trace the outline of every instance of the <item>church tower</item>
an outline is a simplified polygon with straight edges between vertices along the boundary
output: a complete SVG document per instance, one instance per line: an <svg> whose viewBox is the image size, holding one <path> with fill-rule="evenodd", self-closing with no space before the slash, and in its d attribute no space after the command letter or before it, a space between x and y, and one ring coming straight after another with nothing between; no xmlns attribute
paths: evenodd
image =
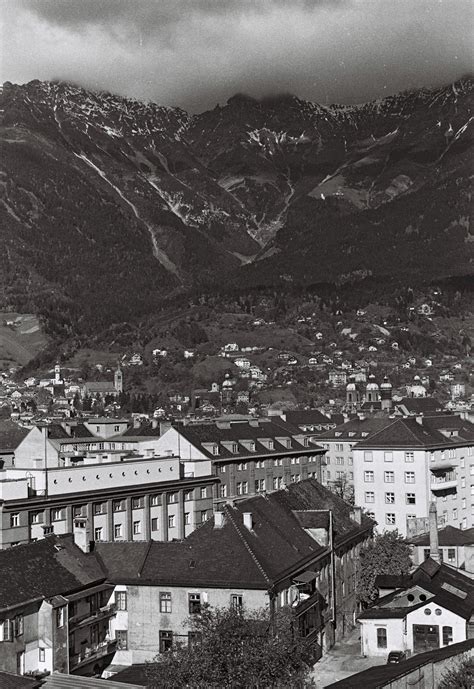
<svg viewBox="0 0 474 689"><path fill-rule="evenodd" d="M380 387L381 399L381 410L390 410L392 406L392 386L388 378L385 376L382 383Z"/></svg>
<svg viewBox="0 0 474 689"><path fill-rule="evenodd" d="M375 380L375 376L373 374L369 376L369 381L366 387L366 397L365 401L370 403L373 402L379 402L379 387Z"/></svg>
<svg viewBox="0 0 474 689"><path fill-rule="evenodd" d="M59 362L58 361L55 365L54 370L55 377L54 380L54 384L59 386L62 382L61 375L61 370Z"/></svg>
<svg viewBox="0 0 474 689"><path fill-rule="evenodd" d="M114 374L114 386L116 390L119 394L123 392L123 375L122 371L120 367L120 363L118 363L117 368Z"/></svg>

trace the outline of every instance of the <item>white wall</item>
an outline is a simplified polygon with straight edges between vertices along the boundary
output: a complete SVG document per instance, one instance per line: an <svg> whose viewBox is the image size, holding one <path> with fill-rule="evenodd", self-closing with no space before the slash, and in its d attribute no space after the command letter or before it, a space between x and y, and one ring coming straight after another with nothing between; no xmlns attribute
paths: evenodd
<svg viewBox="0 0 474 689"><path fill-rule="evenodd" d="M157 447L159 454L164 455L168 451L175 455L179 455L183 460L207 459L207 457L179 434L179 433L175 428L171 427L158 439Z"/></svg>

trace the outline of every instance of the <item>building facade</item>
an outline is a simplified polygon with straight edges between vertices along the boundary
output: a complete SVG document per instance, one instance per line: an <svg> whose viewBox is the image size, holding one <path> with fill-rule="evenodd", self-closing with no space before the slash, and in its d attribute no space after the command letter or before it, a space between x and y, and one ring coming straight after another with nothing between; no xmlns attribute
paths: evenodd
<svg viewBox="0 0 474 689"><path fill-rule="evenodd" d="M377 522L380 530L397 530L404 535L409 534L413 524L428 518L430 502L435 499L441 525L450 525L464 530L474 526L474 425L454 415L441 416L398 418L381 430L353 447L355 503L365 509Z"/></svg>

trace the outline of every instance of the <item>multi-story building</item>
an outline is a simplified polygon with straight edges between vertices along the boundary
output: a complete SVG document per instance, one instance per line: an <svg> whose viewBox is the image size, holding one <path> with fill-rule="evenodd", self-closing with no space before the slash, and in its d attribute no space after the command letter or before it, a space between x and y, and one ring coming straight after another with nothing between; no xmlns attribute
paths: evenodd
<svg viewBox="0 0 474 689"><path fill-rule="evenodd" d="M0 551L0 569L2 576L0 591L0 669L21 675L27 673L50 673L97 674L110 663L117 644L111 635L109 625L115 614L115 605L112 598L113 586L106 582L104 573L98 562L75 545L71 536L52 536L37 542Z"/></svg>
<svg viewBox="0 0 474 689"><path fill-rule="evenodd" d="M438 531L439 552L440 560L454 567L464 569L465 571L474 572L474 528L463 530L450 526L446 526ZM413 564L417 566L430 556L430 533L428 531L409 538L407 540L411 547Z"/></svg>
<svg viewBox="0 0 474 689"><path fill-rule="evenodd" d="M428 516L430 502L434 499L437 503L437 509L441 524L466 529L474 526L474 424L455 415L440 415L429 417L396 418L388 425L353 447L355 503L369 512L376 520L380 529L398 529L403 535L418 533L417 520L422 520L424 525Z"/></svg>
<svg viewBox="0 0 474 689"><path fill-rule="evenodd" d="M181 542L165 543L96 543L95 554L106 569L109 581L115 585L116 618L113 623L113 632L118 644L113 664L119 666L147 661L177 641L193 641L191 619L206 603L212 606L232 606L249 610L267 607L271 614L280 607L289 606L293 609L303 636L314 641L314 660L354 625L358 608L355 587L360 548L372 537L374 522L313 480L306 480L270 494L257 496L224 506L212 519Z"/></svg>
<svg viewBox="0 0 474 689"><path fill-rule="evenodd" d="M185 537L196 527L212 515L213 485L218 481L211 473L211 461L192 462L181 460L176 455L156 456L153 449L145 457L119 449L74 449L74 438L50 439L50 428L33 429L29 435L30 450L25 453L25 440L21 445L23 450L15 454L15 466L0 470L0 547L4 548L38 539L51 533L60 534L73 532L74 520L86 520L90 540L168 540ZM92 437L87 440L90 448L95 445L110 442ZM145 445L148 439L141 437Z"/></svg>
<svg viewBox="0 0 474 689"><path fill-rule="evenodd" d="M392 422L387 418L366 418L361 415L335 427L319 435L318 442L326 451L323 462L321 482L329 487L344 486L353 494L354 486L354 461L352 449L357 443L369 437Z"/></svg>
<svg viewBox="0 0 474 689"><path fill-rule="evenodd" d="M157 450L163 454L169 453L185 460L192 460L197 467L202 462L212 462L213 471L219 478L220 484L215 486L215 502L219 504L230 498L240 498L279 489L286 485L308 478L321 479L321 460L325 450L313 441L312 432L304 432L273 417L251 420L219 420L207 422L174 425L157 440Z"/></svg>

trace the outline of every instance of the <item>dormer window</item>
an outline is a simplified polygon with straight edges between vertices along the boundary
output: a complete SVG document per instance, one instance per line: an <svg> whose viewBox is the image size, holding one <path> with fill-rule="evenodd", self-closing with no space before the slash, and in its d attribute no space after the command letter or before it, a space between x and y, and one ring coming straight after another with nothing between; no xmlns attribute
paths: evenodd
<svg viewBox="0 0 474 689"><path fill-rule="evenodd" d="M336 431L335 434L336 437L340 437L342 434L342 432L338 431Z"/></svg>

